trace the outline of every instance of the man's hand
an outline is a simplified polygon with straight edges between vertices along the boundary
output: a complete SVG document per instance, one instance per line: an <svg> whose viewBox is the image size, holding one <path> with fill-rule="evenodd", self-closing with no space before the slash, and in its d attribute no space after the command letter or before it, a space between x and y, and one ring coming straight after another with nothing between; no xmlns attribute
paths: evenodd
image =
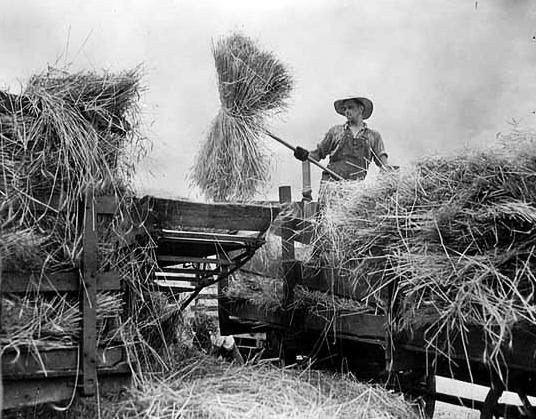
<svg viewBox="0 0 536 419"><path fill-rule="evenodd" d="M308 150L305 149L299 146L295 149L294 153L294 157L299 160L302 161L306 161L308 158L309 154Z"/></svg>

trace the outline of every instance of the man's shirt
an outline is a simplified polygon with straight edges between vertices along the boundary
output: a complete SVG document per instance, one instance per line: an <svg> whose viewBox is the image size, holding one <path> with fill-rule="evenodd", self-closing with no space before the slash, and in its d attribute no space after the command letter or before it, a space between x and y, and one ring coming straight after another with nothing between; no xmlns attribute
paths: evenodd
<svg viewBox="0 0 536 419"><path fill-rule="evenodd" d="M318 145L316 149L310 153L311 157L317 160L321 160L330 155L328 168L341 176L345 179L354 180L360 180L365 178L370 162L374 161L376 165L381 166L381 156L387 156L381 135L376 131L371 129L364 123L360 130L354 136L348 123L345 124L332 127L326 134L324 138ZM331 180L332 178L328 173L324 172L321 180Z"/></svg>

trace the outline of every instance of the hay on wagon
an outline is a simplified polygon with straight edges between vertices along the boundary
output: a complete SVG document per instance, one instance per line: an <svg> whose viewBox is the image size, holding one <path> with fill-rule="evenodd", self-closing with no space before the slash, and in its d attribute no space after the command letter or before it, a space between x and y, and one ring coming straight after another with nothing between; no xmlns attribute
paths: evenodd
<svg viewBox="0 0 536 419"><path fill-rule="evenodd" d="M138 243L130 239L129 233L135 225L131 215L131 205L134 198L132 183L136 163L151 145L139 127L140 113L138 103L142 87L141 83L142 69L138 67L121 73L83 71L74 73L52 69L32 77L19 95L0 92L0 247L4 272L30 272L38 284L45 281L51 273L80 267L83 230L76 211L89 190L96 196L113 196L119 204L114 215L98 215L96 219L98 268L101 272L118 271L124 285L129 288L130 301L125 301L122 294L99 295L96 315L106 318L105 309L115 310L120 321L106 322L116 330L105 329L115 338L125 340L129 349L136 348L132 355L151 363L161 355L149 344L164 346L167 340L157 319L170 319L168 304L162 304L158 297L155 302L145 286L155 266L154 248L149 237ZM14 306L8 319L2 318L11 325L2 337L12 348L26 343L36 347L58 341L74 343L79 334L80 314L72 298L60 293L48 293L47 297L41 296L38 287L29 290L24 296L6 295L4 302ZM119 312L127 307L131 317ZM44 318L36 319L37 314L45 312ZM31 319L27 328L22 320Z"/></svg>
<svg viewBox="0 0 536 419"><path fill-rule="evenodd" d="M371 284L370 293L376 292L372 284L396 284L399 307L395 317L395 330L402 331L424 327L428 329L430 347L449 354L451 349L448 342L458 339L467 344L469 326L482 327L489 350L482 356L497 368L515 327L524 324L536 325L535 279L536 177L536 138L533 133L516 131L504 138L501 146L482 151L468 151L447 157L426 157L400 173L385 173L373 182L346 182L326 184L323 209L317 226L318 246L326 251L319 254L320 263L330 265L351 281Z"/></svg>

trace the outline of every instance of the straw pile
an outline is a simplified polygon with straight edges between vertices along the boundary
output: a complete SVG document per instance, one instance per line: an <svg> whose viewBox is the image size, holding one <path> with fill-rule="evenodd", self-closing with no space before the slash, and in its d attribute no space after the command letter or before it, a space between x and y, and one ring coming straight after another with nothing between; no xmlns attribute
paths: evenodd
<svg viewBox="0 0 536 419"><path fill-rule="evenodd" d="M78 301L68 298L64 295L55 295L50 298L39 295L33 298L7 295L2 298L2 309L0 342L3 351L12 348L18 348L25 345L34 348L41 346L66 346L75 344L81 331L81 324L82 318ZM116 330L114 326L118 323L123 307L122 295L101 292L97 294L97 306L96 315L98 340L102 342L113 337Z"/></svg>
<svg viewBox="0 0 536 419"><path fill-rule="evenodd" d="M100 272L117 271L128 290L129 300L122 303L123 295L99 295L98 317L104 321L108 312L125 309L133 315L122 317L114 332L104 325L100 330L102 339L109 332L123 338L136 361L161 362L159 350L167 338L155 339L156 334L163 335L166 330L164 323L174 316L159 310L160 300L154 301L146 286L155 266L154 245L147 236L143 243L130 241L129 234L134 225L131 217L132 185L135 164L150 145L140 133L138 101L141 88L141 68L136 68L119 74L83 72L73 74L53 69L31 78L21 95L0 94L0 251L4 264L3 271L33 271L32 276L41 284L51 272L79 267L82 248L82 225L76 214L80 202L91 189L97 197L103 195L115 197L120 204L115 214L98 216L96 222L98 244L97 255ZM60 293L43 298L36 289L32 289L22 298L9 296L5 303L12 315L2 318L9 326L5 338L13 348L22 343L37 346L51 341L74 342L79 332L80 313L70 297Z"/></svg>
<svg viewBox="0 0 536 419"><path fill-rule="evenodd" d="M424 327L428 329L429 345L447 353L451 350L449 343L456 338L467 344L469 326L475 325L483 328L489 351L483 356L496 367L502 356L502 346L508 342L514 327L520 324L536 324L536 306L534 298L536 287L536 260L534 254L536 242L536 138L532 133L516 132L503 139L505 146L480 152L466 152L446 158L425 158L401 174L384 174L376 182L330 184L326 187L324 207L318 228L319 239L318 246L324 250L322 263L337 267L351 281L371 283L371 291L390 282L398 282L399 307L396 317L398 331Z"/></svg>
<svg viewBox="0 0 536 419"><path fill-rule="evenodd" d="M273 277L265 276L243 271L239 271L229 280L229 284L224 291L224 295L231 300L239 302L242 301L255 306L265 312L277 312L283 310L283 279L280 277ZM373 308L359 301L341 297L334 295L330 292L323 292L310 289L303 285L297 285L294 290L293 300L289 308L296 310L305 310L311 313L319 313L329 310L335 309L336 312L343 312L347 314L356 313L374 312Z"/></svg>
<svg viewBox="0 0 536 419"><path fill-rule="evenodd" d="M69 74L54 70L31 78L23 94L19 96L3 94L0 109L0 217L4 238L2 246L6 257L10 269L17 270L45 266L50 269L74 266L80 252L80 233L75 215L77 207L89 188L93 188L96 194L113 194L121 199L125 196L133 170L132 164L143 150L144 145L137 134L136 108L140 79L140 70L136 69L118 75L86 73ZM36 207L43 208L38 217L32 209ZM23 263L29 255L31 265Z"/></svg>
<svg viewBox="0 0 536 419"><path fill-rule="evenodd" d="M171 375L165 378L148 379L131 391L128 399L119 404L112 417L123 418L205 418L209 419L224 418L353 418L357 417L376 418L416 418L414 411L401 397L388 392L382 388L361 383L349 376L323 373L310 370L300 371L282 370L268 365L246 366L235 366L206 358L202 359L189 359Z"/></svg>
<svg viewBox="0 0 536 419"><path fill-rule="evenodd" d="M268 180L269 164L266 151L260 140L265 130L265 118L285 108L293 83L288 71L273 53L261 50L250 38L237 33L219 40L212 48L218 75L218 83L221 109L210 127L207 139L201 146L191 173L192 182L198 186L208 199L219 201L250 200L262 184Z"/></svg>

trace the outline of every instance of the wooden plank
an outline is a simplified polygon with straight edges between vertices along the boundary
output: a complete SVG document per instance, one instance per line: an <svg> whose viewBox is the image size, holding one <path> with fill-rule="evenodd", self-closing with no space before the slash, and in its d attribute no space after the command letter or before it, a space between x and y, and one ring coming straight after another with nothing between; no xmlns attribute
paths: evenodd
<svg viewBox="0 0 536 419"><path fill-rule="evenodd" d="M218 299L218 295L216 294L202 294L202 293L196 298L199 300L214 300Z"/></svg>
<svg viewBox="0 0 536 419"><path fill-rule="evenodd" d="M162 272L156 272L155 274L156 280L160 281L171 282L179 281L182 282L189 282L198 284L211 280L215 279L221 272L206 272L201 276L196 276L193 271L190 275L186 275L189 273L181 274Z"/></svg>
<svg viewBox="0 0 536 419"><path fill-rule="evenodd" d="M176 295L187 292L191 292L195 290L194 286L189 287L187 286L169 286L156 284L150 288L154 291L158 291L163 292L170 294Z"/></svg>
<svg viewBox="0 0 536 419"><path fill-rule="evenodd" d="M350 314L346 315L336 314L332 311L326 311L325 313L311 314L304 317L304 329L319 332L326 332L340 336L347 335L361 338L376 339L380 341L385 340L386 326L386 317L381 315L361 314Z"/></svg>
<svg viewBox="0 0 536 419"><path fill-rule="evenodd" d="M154 275L162 279L167 279L172 280L175 278L178 280L184 279L187 280L195 280L203 276L213 276L219 274L219 270L210 270L190 269L186 268L182 269L176 267L174 271L169 271L165 268L163 268L162 271L156 271Z"/></svg>
<svg viewBox="0 0 536 419"><path fill-rule="evenodd" d="M521 325L513 329L511 338L503 347L503 365L509 368L529 372L536 372L536 328L532 327L522 327ZM486 355L493 347L490 342L486 342L486 336L481 327L475 326L469 326L467 334L469 337L469 343L465 348L459 336L453 337L448 341L452 350L451 355L451 359L463 365L468 358L471 363L483 365L487 364L486 359ZM395 339L400 343L396 346L412 351L434 353L434 349L428 347L424 328L410 332L398 334ZM445 342L446 337L441 340Z"/></svg>
<svg viewBox="0 0 536 419"><path fill-rule="evenodd" d="M171 263L177 264L177 265L181 264L190 263L209 263L216 264L224 266L230 265L233 263L231 259L218 258L196 257L189 257L170 255L158 255L157 258L158 262Z"/></svg>
<svg viewBox="0 0 536 419"><path fill-rule="evenodd" d="M95 197L95 213L101 215L112 215L116 213L119 208L119 203L116 196L101 196Z"/></svg>
<svg viewBox="0 0 536 419"><path fill-rule="evenodd" d="M207 232L199 232L179 230L162 230L163 234L156 239L161 240L173 240L196 239L214 242L237 242L244 245L255 244L266 241L263 238L259 239L257 233L253 235L250 233L245 235L241 233L237 232L237 234L230 234Z"/></svg>
<svg viewBox="0 0 536 419"><path fill-rule="evenodd" d="M218 312L218 307L214 306L195 306L191 309L195 312L203 312L209 314L217 314Z"/></svg>
<svg viewBox="0 0 536 419"><path fill-rule="evenodd" d="M324 292L333 292L335 295L360 301L369 296L371 289L376 289L375 285L365 283L361 281L355 281L355 283L351 283L350 279L342 277L338 274L336 269L328 268L312 268L302 267L302 284L308 288Z"/></svg>
<svg viewBox="0 0 536 419"><path fill-rule="evenodd" d="M283 313L276 313L272 311L268 311L251 304L237 303L239 304L230 304L228 308L230 317L235 317L243 321L252 321L278 327L287 327L287 322Z"/></svg>
<svg viewBox="0 0 536 419"><path fill-rule="evenodd" d="M96 277L97 265L97 246L96 223L93 202L93 191L89 190L86 194L83 210L84 230L83 230L82 275L81 299L82 323L82 343L81 370L83 375L81 385L83 395L90 396L95 394L96 388L97 371L96 354L96 342L97 338L96 327L96 307L97 303L96 299L97 287Z"/></svg>
<svg viewBox="0 0 536 419"><path fill-rule="evenodd" d="M80 278L78 269L70 271L53 273L46 273L41 277L41 272L16 272L6 271L2 273L3 277L2 288L3 292L10 293L41 292L75 292L80 290ZM97 288L102 291L108 291L121 290L121 284L120 277L118 272L105 272L97 275Z"/></svg>
<svg viewBox="0 0 536 419"><path fill-rule="evenodd" d="M474 400L463 397L440 393L433 394L433 398L438 401L454 405L457 405L480 411L484 405L484 402L479 400ZM518 419L527 418L527 416L520 410L521 406L512 405L504 403L498 403L494 410L496 417L506 417L509 419Z"/></svg>
<svg viewBox="0 0 536 419"><path fill-rule="evenodd" d="M61 377L52 377L54 378L40 379L23 380L12 382L6 382L4 386L4 392L2 409L11 409L51 402L56 402L64 400L69 400L72 396L76 389L76 377L71 377L67 378Z"/></svg>
<svg viewBox="0 0 536 419"><path fill-rule="evenodd" d="M66 401L70 400L76 390L77 379L75 375L71 377L56 377L11 381L5 383L4 388L4 394L2 406L3 409L12 409L44 403ZM99 371L99 390L104 394L129 386L131 382L131 376L127 365L124 364L112 369L104 369Z"/></svg>
<svg viewBox="0 0 536 419"><path fill-rule="evenodd" d="M242 250L254 245L244 244L240 242L218 242L209 240L187 239L177 241L157 241L157 248L156 250L157 256L164 255L179 255L183 257L205 257L212 256L223 257L233 251ZM262 245L260 243L254 246L255 247Z"/></svg>
<svg viewBox="0 0 536 419"><path fill-rule="evenodd" d="M37 378L49 376L49 377L71 375L76 375L78 367L79 355L77 347L65 347L67 348L45 349L47 348L39 349L37 354L30 351L24 351L18 352L11 350L6 351L2 357L2 371L4 380L16 380L24 378ZM119 347L113 348L99 348L96 357L98 368L110 368L115 366L124 361L125 357L123 348Z"/></svg>
<svg viewBox="0 0 536 419"><path fill-rule="evenodd" d="M33 212L38 213L46 211L62 212L66 210L66 203L65 198L57 194L55 194L48 196L34 196L31 201L29 207ZM119 206L116 196L108 195L106 196L102 196L94 197L94 214L111 215L115 214Z"/></svg>
<svg viewBox="0 0 536 419"><path fill-rule="evenodd" d="M211 204L166 199L147 196L138 201L139 213L150 213L147 222L163 228L180 229L186 228L236 230L265 231L277 216L280 210L278 206L258 205L232 204L221 203Z"/></svg>

